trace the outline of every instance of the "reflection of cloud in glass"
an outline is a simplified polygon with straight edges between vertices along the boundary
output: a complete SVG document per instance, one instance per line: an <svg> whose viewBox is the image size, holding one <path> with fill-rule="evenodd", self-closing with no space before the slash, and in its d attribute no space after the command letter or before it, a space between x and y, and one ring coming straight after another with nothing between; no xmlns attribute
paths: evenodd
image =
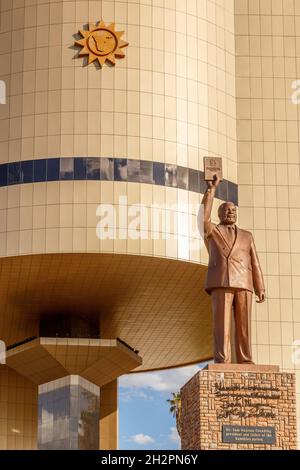
<svg viewBox="0 0 300 470"><path fill-rule="evenodd" d="M128 165L127 169L128 181L133 182L139 182L140 180L140 161L138 160L128 160Z"/></svg>
<svg viewBox="0 0 300 470"><path fill-rule="evenodd" d="M152 184L153 182L153 163L149 161L141 161L140 164L140 182L143 183L148 183Z"/></svg>
<svg viewBox="0 0 300 470"><path fill-rule="evenodd" d="M114 164L114 180L117 181L127 181L127 159L115 159Z"/></svg>
<svg viewBox="0 0 300 470"><path fill-rule="evenodd" d="M60 161L60 179L63 180L69 180L73 179L74 175L74 159L72 158L61 158Z"/></svg>
<svg viewBox="0 0 300 470"><path fill-rule="evenodd" d="M92 158L92 157L87 159L86 171L87 175L87 179L95 180L99 180L100 178L100 159L98 158Z"/></svg>
<svg viewBox="0 0 300 470"><path fill-rule="evenodd" d="M100 161L100 179L103 180L112 181L113 179L113 159L111 158L101 158Z"/></svg>
<svg viewBox="0 0 300 470"><path fill-rule="evenodd" d="M38 425L38 448L41 450L52 449L77 449L94 450L98 448L99 442L99 437L98 433L99 427L99 388L77 376L70 376L65 378L42 385L39 389L39 402L38 406L39 410ZM46 389L45 393L40 391ZM68 382L70 384L62 386Z"/></svg>
<svg viewBox="0 0 300 470"><path fill-rule="evenodd" d="M166 185L169 186L173 187L177 187L177 165L170 165L166 164L165 171Z"/></svg>

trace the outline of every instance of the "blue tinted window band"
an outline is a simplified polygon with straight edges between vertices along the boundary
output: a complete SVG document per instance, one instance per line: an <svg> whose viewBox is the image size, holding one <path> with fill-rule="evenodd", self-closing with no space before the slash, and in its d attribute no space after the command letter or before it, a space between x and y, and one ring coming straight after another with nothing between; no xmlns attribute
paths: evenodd
<svg viewBox="0 0 300 470"><path fill-rule="evenodd" d="M203 171L193 169L172 164L140 160L134 160L123 158L89 157L64 157L23 161L0 164L0 187L26 183L74 180L94 180L144 183L178 188L204 194L206 187ZM216 193L217 198L225 201L229 200L238 205L238 185L228 180L223 180L218 187Z"/></svg>

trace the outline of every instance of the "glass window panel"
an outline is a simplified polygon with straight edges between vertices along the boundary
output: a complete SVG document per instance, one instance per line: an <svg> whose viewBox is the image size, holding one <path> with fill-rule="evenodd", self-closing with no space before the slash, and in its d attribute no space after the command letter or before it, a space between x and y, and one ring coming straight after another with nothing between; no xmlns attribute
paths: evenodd
<svg viewBox="0 0 300 470"><path fill-rule="evenodd" d="M116 158L115 160L114 158L114 180L117 181L127 181L127 159L120 159Z"/></svg>
<svg viewBox="0 0 300 470"><path fill-rule="evenodd" d="M86 179L87 171L86 167L88 166L86 164L87 162L85 158L75 158L74 161L74 179L77 180L84 180Z"/></svg>
<svg viewBox="0 0 300 470"><path fill-rule="evenodd" d="M77 436L73 438L70 438L70 449L76 449L77 451L78 447L78 438Z"/></svg>
<svg viewBox="0 0 300 470"><path fill-rule="evenodd" d="M202 171L199 172L200 182L200 193L204 194L207 188L207 184L204 178L204 172Z"/></svg>
<svg viewBox="0 0 300 470"><path fill-rule="evenodd" d="M128 160L128 166L127 171L128 181L131 182L139 182L140 180L140 161L138 160Z"/></svg>
<svg viewBox="0 0 300 470"><path fill-rule="evenodd" d="M38 449L75 449L96 450L99 446L99 412L100 408L99 397L99 389L94 385L87 383L85 388L80 385L62 386L60 381L56 381L55 387L50 393L39 393L39 412ZM89 386L95 389L95 393L90 392Z"/></svg>
<svg viewBox="0 0 300 470"><path fill-rule="evenodd" d="M100 179L102 180L113 181L114 177L114 160L111 158L101 158L100 161Z"/></svg>
<svg viewBox="0 0 300 470"><path fill-rule="evenodd" d="M153 162L147 161L141 161L140 164L140 182L142 183L146 183L153 184Z"/></svg>
<svg viewBox="0 0 300 470"><path fill-rule="evenodd" d="M79 425L78 421L79 413L79 409L77 405L77 411L76 415L71 415L75 417L71 417L69 421L70 425L70 434L76 437L76 436L78 432Z"/></svg>
<svg viewBox="0 0 300 470"><path fill-rule="evenodd" d="M188 169L185 167L178 166L177 181L178 179L178 188L184 189L188 189Z"/></svg>
<svg viewBox="0 0 300 470"><path fill-rule="evenodd" d="M8 177L8 164L3 164L1 165L0 166L0 186L5 186L7 185Z"/></svg>
<svg viewBox="0 0 300 470"><path fill-rule="evenodd" d="M74 178L74 158L61 158L60 161L60 180L73 180Z"/></svg>
<svg viewBox="0 0 300 470"><path fill-rule="evenodd" d="M174 165L166 164L165 169L165 181L166 186L175 187L177 187L177 165Z"/></svg>
<svg viewBox="0 0 300 470"><path fill-rule="evenodd" d="M20 177L21 179L21 183L32 183L33 181L33 161L23 161L25 162L21 162L21 173Z"/></svg>
<svg viewBox="0 0 300 470"><path fill-rule="evenodd" d="M33 164L34 172L34 182L41 182L46 181L46 176L47 160L45 159L41 159L37 160L34 160Z"/></svg>
<svg viewBox="0 0 300 470"><path fill-rule="evenodd" d="M13 163L9 163L8 166L8 184L10 185L20 183L20 177L21 167L21 163L19 162L15 162Z"/></svg>
<svg viewBox="0 0 300 470"><path fill-rule="evenodd" d="M238 205L238 185L232 182L228 181L228 200L232 202L236 205Z"/></svg>
<svg viewBox="0 0 300 470"><path fill-rule="evenodd" d="M50 158L52 159L47 159L47 181L58 181L59 179L60 162L58 158Z"/></svg>
<svg viewBox="0 0 300 470"><path fill-rule="evenodd" d="M91 158L87 158L86 165L87 179L90 180L99 180L100 178L100 159L96 157L89 157Z"/></svg>
<svg viewBox="0 0 300 470"><path fill-rule="evenodd" d="M228 181L225 180L221 181L218 187L217 187L215 196L220 199L226 201L227 201L228 194L227 193L227 186L228 188L227 182Z"/></svg>
<svg viewBox="0 0 300 470"><path fill-rule="evenodd" d="M155 162L153 164L153 173L154 181L156 185L165 185L165 163Z"/></svg>
<svg viewBox="0 0 300 470"><path fill-rule="evenodd" d="M189 169L189 178L188 176L189 182L189 190L192 191L196 192L200 192L200 176L199 171L193 169Z"/></svg>

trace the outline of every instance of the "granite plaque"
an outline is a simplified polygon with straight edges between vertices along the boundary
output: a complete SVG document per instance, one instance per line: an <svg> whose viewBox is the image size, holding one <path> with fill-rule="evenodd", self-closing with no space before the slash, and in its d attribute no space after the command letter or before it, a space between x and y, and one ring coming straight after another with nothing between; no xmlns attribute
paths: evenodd
<svg viewBox="0 0 300 470"><path fill-rule="evenodd" d="M220 179L221 180L223 179L222 168L222 159L219 157L204 157L204 179L207 181L211 181L213 180L215 175L217 175Z"/></svg>
<svg viewBox="0 0 300 470"><path fill-rule="evenodd" d="M223 425L222 430L222 441L229 443L237 443L244 444L242 443L261 444L276 444L275 427L240 426L236 425Z"/></svg>

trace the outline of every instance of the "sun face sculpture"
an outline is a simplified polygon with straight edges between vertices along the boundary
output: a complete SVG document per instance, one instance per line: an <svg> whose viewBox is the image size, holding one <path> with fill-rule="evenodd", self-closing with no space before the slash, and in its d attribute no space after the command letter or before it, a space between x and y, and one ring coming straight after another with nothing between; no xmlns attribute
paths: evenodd
<svg viewBox="0 0 300 470"><path fill-rule="evenodd" d="M108 61L115 66L116 58L125 58L125 54L122 49L128 45L128 42L122 40L121 37L124 33L124 31L115 31L115 24L106 25L102 20L100 23L89 25L89 30L78 30L83 39L75 41L75 45L81 46L82 50L80 51L79 56L88 56L88 65L97 60L101 67Z"/></svg>

